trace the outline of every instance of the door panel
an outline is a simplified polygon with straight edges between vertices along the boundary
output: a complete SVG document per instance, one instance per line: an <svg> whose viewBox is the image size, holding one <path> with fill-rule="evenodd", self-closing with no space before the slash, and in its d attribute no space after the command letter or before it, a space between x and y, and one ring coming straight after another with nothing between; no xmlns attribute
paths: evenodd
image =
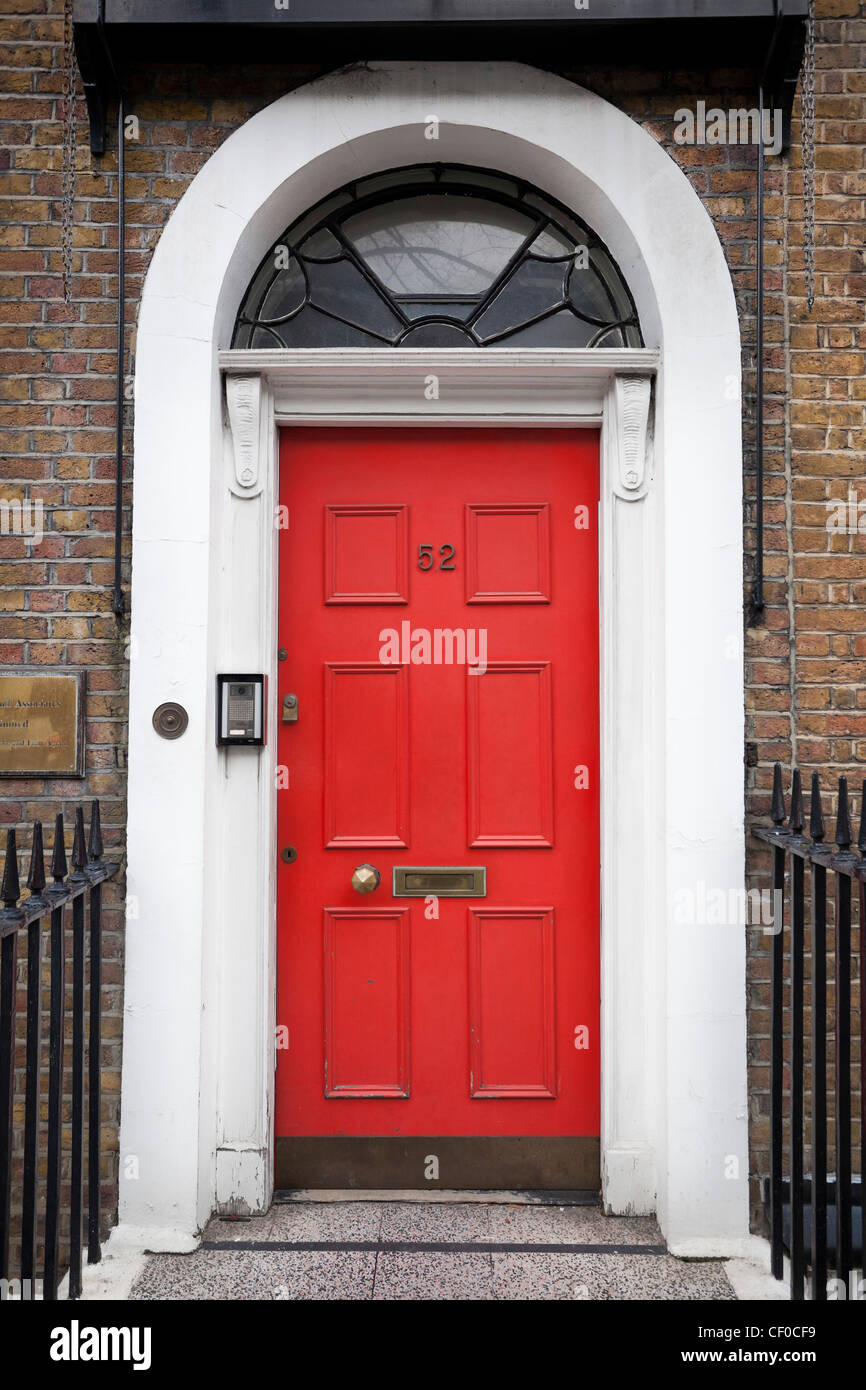
<svg viewBox="0 0 866 1390"><path fill-rule="evenodd" d="M482 678L467 677L469 729L467 755L470 808L470 846L475 847L553 846L553 774L550 674L549 662L490 662Z"/></svg>
<svg viewBox="0 0 866 1390"><path fill-rule="evenodd" d="M325 604L407 604L408 598L407 510L404 506L348 506L333 505L325 507Z"/></svg>
<svg viewBox="0 0 866 1390"><path fill-rule="evenodd" d="M358 908L324 910L325 1096L408 1096L409 986L409 908Z"/></svg>
<svg viewBox="0 0 866 1390"><path fill-rule="evenodd" d="M471 1095L475 1098L515 1097L519 1096L557 1098L556 1061L554 953L554 915L552 910L485 908L470 910L470 1013Z"/></svg>
<svg viewBox="0 0 866 1390"><path fill-rule="evenodd" d="M408 668L361 662L324 663L325 762L325 819L327 848L391 846L404 847L408 844L409 765Z"/></svg>
<svg viewBox="0 0 866 1390"><path fill-rule="evenodd" d="M598 436L590 431L554 430L285 429L281 441L281 499L290 523L280 534L280 696L298 695L298 720L279 725L278 760L290 773L278 804L279 842L298 851L292 862L278 861L278 1022L288 1030L289 1046L278 1051L276 1106L278 1185L308 1185L318 1164L325 1183L405 1184L422 1136L466 1157L467 1182L485 1168L492 1184L535 1185L582 1186L597 1167L599 1072L598 572L597 567ZM486 867L486 897L393 897L392 870L401 866ZM365 895L352 888L352 871L365 861L380 871L379 887ZM419 1171L414 1186L437 1185Z"/></svg>
<svg viewBox="0 0 866 1390"><path fill-rule="evenodd" d="M467 603L550 603L550 516L548 503L532 504L466 505L466 551Z"/></svg>

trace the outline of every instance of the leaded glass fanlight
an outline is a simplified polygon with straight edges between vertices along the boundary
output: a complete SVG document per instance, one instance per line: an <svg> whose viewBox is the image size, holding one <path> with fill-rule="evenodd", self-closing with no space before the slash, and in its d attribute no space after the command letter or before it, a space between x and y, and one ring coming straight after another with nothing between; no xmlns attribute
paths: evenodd
<svg viewBox="0 0 866 1390"><path fill-rule="evenodd" d="M363 179L326 199L289 228L263 260L243 300L232 339L234 348L415 347L642 347L643 341L633 300L610 253L583 222L530 186L493 173L455 166L420 166Z"/></svg>

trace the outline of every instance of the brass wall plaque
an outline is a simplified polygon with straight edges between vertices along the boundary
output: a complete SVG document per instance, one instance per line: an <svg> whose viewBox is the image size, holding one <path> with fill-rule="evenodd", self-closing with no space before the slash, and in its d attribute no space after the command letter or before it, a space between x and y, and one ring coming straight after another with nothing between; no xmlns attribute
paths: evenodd
<svg viewBox="0 0 866 1390"><path fill-rule="evenodd" d="M486 897L486 866L402 866L393 868L393 884L392 895L396 897L417 896L458 897Z"/></svg>
<svg viewBox="0 0 866 1390"><path fill-rule="evenodd" d="M84 773L84 735L85 673L76 671L36 670L0 671L0 777L82 777Z"/></svg>

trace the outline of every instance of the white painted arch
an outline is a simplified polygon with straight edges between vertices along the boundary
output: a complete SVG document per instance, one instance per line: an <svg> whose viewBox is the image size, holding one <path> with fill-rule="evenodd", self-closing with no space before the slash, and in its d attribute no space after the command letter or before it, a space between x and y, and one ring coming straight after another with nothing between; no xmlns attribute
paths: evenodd
<svg viewBox="0 0 866 1390"><path fill-rule="evenodd" d="M647 341L660 347L651 485L636 503L608 493L604 680L611 690L603 851L604 1164L606 1198L611 1210L657 1210L672 1249L732 1250L747 1233L745 954L742 930L674 925L676 893L743 883L740 344L733 288L713 225L685 177L651 137L613 105L563 80L517 64L387 64L337 73L280 98L233 134L194 179L162 233L145 284L137 332L128 857L130 893L137 906L127 928L121 1151L120 1221L156 1248L183 1248L219 1201L261 1206L269 1195L273 920L271 766L267 756L217 752L213 737L213 682L217 669L273 669L275 557L266 522L270 500L235 497L218 361L245 287L266 250L295 217L353 177L432 159L473 164L524 177L577 212L611 248L635 297ZM152 711L167 698L186 705L191 723L181 740L165 742L152 731ZM266 434L281 415L265 382ZM585 422L607 418L584 404L573 413ZM424 138L432 114L438 118L438 141Z"/></svg>

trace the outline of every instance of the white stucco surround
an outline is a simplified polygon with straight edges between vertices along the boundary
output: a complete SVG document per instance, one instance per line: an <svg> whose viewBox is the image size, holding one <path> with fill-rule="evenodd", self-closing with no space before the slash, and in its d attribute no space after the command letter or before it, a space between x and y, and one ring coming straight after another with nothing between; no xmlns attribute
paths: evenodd
<svg viewBox="0 0 866 1390"><path fill-rule="evenodd" d="M680 1253L732 1253L747 1234L745 947L743 928L675 924L676 894L743 885L742 557L739 328L730 277L710 219L683 174L648 134L604 99L520 64L378 64L321 79L275 102L232 135L195 178L161 236L145 283L137 339L132 618L127 944L122 1099L120 1220L152 1248L184 1248L217 1204L262 1209L271 1189L276 722L276 424L295 419L565 421L602 428L602 1137L605 1201L612 1212L656 1210L671 1248ZM645 335L661 354L507 352L457 353L266 353L222 358L242 293L260 259L294 217L353 177L433 159L479 165L524 177L580 214L611 248L635 297ZM271 734L268 749L219 751L214 744L214 676L219 669L269 672ZM622 382L655 374L654 428L637 483L627 477ZM221 367L254 376L255 415L229 429ZM175 742L156 736L151 714L162 701L177 700L189 711L189 730ZM236 448L255 458L252 483L235 472ZM440 374L439 401L424 400L423 377ZM424 138L432 114L439 118L437 142Z"/></svg>

